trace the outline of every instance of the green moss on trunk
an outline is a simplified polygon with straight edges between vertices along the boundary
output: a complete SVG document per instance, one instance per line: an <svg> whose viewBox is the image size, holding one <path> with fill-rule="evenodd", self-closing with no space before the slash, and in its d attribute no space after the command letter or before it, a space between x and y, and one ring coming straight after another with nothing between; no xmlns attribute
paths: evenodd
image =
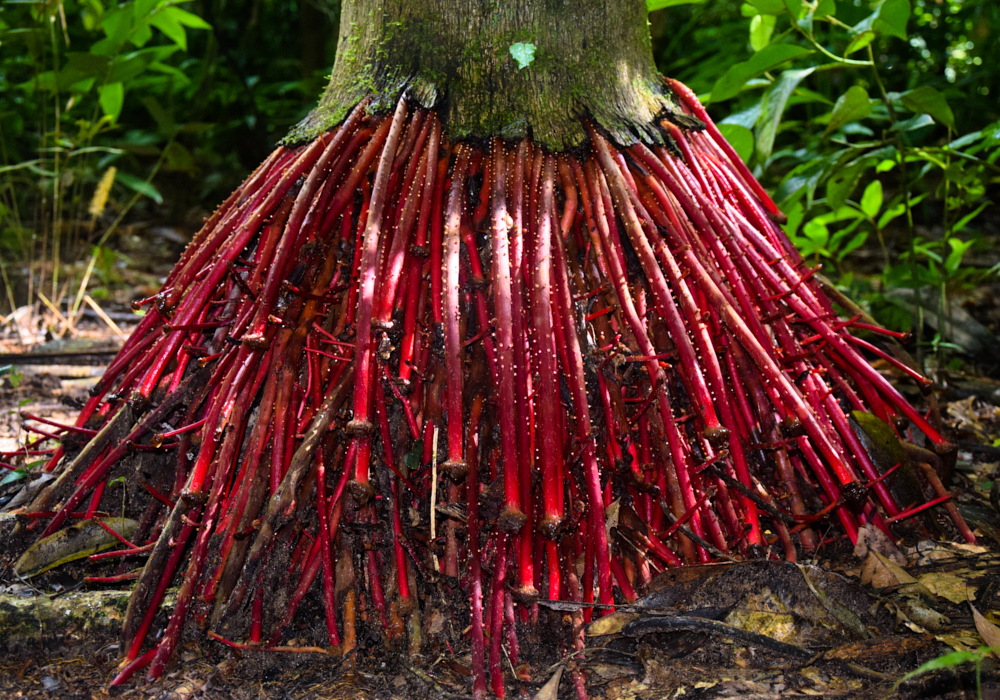
<svg viewBox="0 0 1000 700"><path fill-rule="evenodd" d="M343 7L337 57L330 82L317 108L289 134L289 142L305 141L336 125L359 100L372 93L374 110L390 110L404 89L420 105L439 108L451 139L498 135L512 139L531 134L537 143L556 152L577 146L586 139L580 118L591 117L622 144L661 139L652 121L661 112L674 110L677 103L658 75L651 54L645 0L347 0ZM536 45L534 62L522 69L510 54L510 46L518 41Z"/></svg>

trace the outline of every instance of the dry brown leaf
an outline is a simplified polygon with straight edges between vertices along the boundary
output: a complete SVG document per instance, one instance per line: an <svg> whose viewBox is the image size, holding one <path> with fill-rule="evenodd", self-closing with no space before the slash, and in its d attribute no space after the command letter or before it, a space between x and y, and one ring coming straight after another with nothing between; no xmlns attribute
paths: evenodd
<svg viewBox="0 0 1000 700"><path fill-rule="evenodd" d="M863 585L869 585L877 589L906 584L917 583L915 579L898 565L876 551L870 550L861 570L861 581Z"/></svg>
<svg viewBox="0 0 1000 700"><path fill-rule="evenodd" d="M975 598L974 590L968 588L965 579L954 573L932 572L919 577L919 583L923 585L933 594L943 598L955 604L961 604Z"/></svg>
<svg viewBox="0 0 1000 700"><path fill-rule="evenodd" d="M860 559L865 559L870 551L875 551L883 555L900 566L904 566L908 563L906 557L886 534L870 523L859 529L857 541L854 550L855 555Z"/></svg>
<svg viewBox="0 0 1000 700"><path fill-rule="evenodd" d="M625 625L634 620L638 619L640 615L633 613L627 613L619 611L598 619L591 623L587 629L587 636L600 636L619 633Z"/></svg>
<svg viewBox="0 0 1000 700"><path fill-rule="evenodd" d="M533 700L558 700L558 691L559 685L564 668L563 666L559 666L553 675L539 690L533 697Z"/></svg>
<svg viewBox="0 0 1000 700"><path fill-rule="evenodd" d="M976 628L985 643L995 652L1000 651L1000 627L987 620L970 602L969 605L972 610Z"/></svg>

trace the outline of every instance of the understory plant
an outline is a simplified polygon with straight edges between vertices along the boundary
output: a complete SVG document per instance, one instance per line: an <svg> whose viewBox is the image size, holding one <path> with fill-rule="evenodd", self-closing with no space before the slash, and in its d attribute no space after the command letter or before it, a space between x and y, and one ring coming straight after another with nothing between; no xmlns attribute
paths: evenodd
<svg viewBox="0 0 1000 700"><path fill-rule="evenodd" d="M868 360L887 359L925 390L929 382L875 344L898 335L855 315L840 317L812 268L778 225L786 219L689 88L654 70L644 2L502 3L481 14L478 0L351 1L344 4L337 62L320 104L204 223L158 293L133 305L146 313L72 426L32 426L39 438L3 461L42 456L51 479L18 514L26 540L57 536L75 521L100 522L122 546L90 560L120 565L103 580L137 579L123 625L118 685L143 668L154 680L165 672L189 632L244 651L303 652L294 624L309 594L322 603L323 626L309 642L356 662L360 631L417 651L424 645L421 600L445 582L469 602L452 612L468 635L474 696L505 695L522 636L538 624L543 600L573 602L566 653L582 651L584 622L640 595L658 570L735 556L797 558L820 550L830 529L853 542L864 525L882 530L944 502L956 535L976 541L932 468L923 493L896 489L908 470L875 462L863 444L859 421L897 442L908 426L923 438L922 460L948 464L956 449ZM126 535L101 519L120 508L121 496L106 487L124 475L135 515ZM587 696L582 670L572 668L575 692ZM170 612L163 610L167 589L180 585Z"/></svg>
<svg viewBox="0 0 1000 700"><path fill-rule="evenodd" d="M713 112L721 113L719 128L755 172L775 189L775 198L790 220L782 227L805 257L888 328L913 331L920 340L929 319L937 333L934 349L943 349L950 334L950 297L968 287L995 279L1000 270L963 265L967 255L988 248L978 226L1000 179L1000 128L995 109L955 114L949 102L949 94L965 108L995 90L983 61L991 59L990 32L1000 18L994 3L969 1L940 3L882 0L873 3L791 0L749 0L740 7L744 22L731 21L719 40L745 41L746 53L734 52L707 61L701 49L681 62ZM668 47L666 60L677 60L670 47L702 37L681 32ZM856 253L878 251L868 266L858 264ZM694 7L693 16L713 10L710 3ZM931 41L946 61L929 51ZM923 362L923 344L917 346L918 361ZM937 367L947 359L935 351Z"/></svg>
<svg viewBox="0 0 1000 700"><path fill-rule="evenodd" d="M188 30L209 28L206 23L175 0L139 0L122 4L85 0L78 2L5 3L0 13L0 41L8 54L0 74L0 257L5 303L11 310L40 301L64 321L60 333L73 324L99 257L115 255L104 246L141 196L162 205L163 197L152 181L162 168L180 172L193 170L193 155L175 138L185 127L174 123L170 105L176 93L191 82L176 60L187 50ZM155 122L157 129L121 135L119 120L128 103L141 108ZM142 175L139 157L154 156L154 164ZM80 269L73 264L82 257L90 262ZM116 211L106 211L113 201Z"/></svg>

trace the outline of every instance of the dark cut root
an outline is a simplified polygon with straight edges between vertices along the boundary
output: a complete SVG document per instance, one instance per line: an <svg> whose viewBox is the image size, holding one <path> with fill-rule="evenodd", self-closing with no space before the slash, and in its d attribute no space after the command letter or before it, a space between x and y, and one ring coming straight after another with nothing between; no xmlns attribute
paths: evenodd
<svg viewBox="0 0 1000 700"><path fill-rule="evenodd" d="M857 319L842 320L778 225L780 213L687 89L670 80L684 111L659 124L675 148L616 147L590 125L587 157L546 153L527 140L474 146L446 142L437 114L400 101L393 115L368 115L362 102L341 126L298 148L278 148L208 220L156 296L138 304L148 311L80 415L78 427L99 431L71 462L58 452L45 468L59 477L29 509L56 512L41 535L52 535L82 508L94 514L112 469L132 445L161 445L156 482L174 484L150 500L136 544L148 556L124 623L125 667L116 684L148 664L151 679L162 675L188 622L239 648L280 649L301 602L319 577L330 647L353 648L359 604L391 641L405 634L404 616L416 615L415 586L435 570L458 579L470 596L475 694L485 694L488 665L495 694L503 695L502 643L516 666L515 619L537 619L536 596L611 605L613 583L632 599L656 570L726 556L759 556L777 542L790 560L817 547L816 522L833 516L852 542L866 522L883 530L920 507L898 500L852 429L848 411L871 413L893 430L903 415L942 453L947 442L868 362L850 331ZM165 632L150 630L169 585L182 584ZM619 538L609 544L604 510L619 501ZM953 510L954 523L969 541L973 535ZM761 519L778 535L768 541Z"/></svg>

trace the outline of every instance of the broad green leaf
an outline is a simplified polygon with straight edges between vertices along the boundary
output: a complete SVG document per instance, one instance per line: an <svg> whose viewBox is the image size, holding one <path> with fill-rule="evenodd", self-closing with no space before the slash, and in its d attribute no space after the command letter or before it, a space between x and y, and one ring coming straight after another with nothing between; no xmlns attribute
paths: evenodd
<svg viewBox="0 0 1000 700"><path fill-rule="evenodd" d="M160 52L159 48L149 48L127 54L116 59L108 75L108 82L127 82L145 71L150 64L157 59Z"/></svg>
<svg viewBox="0 0 1000 700"><path fill-rule="evenodd" d="M726 72L714 85L711 94L711 101L717 102L729 99L736 96L747 81L752 78L774 68L787 61L813 52L803 47L789 44L770 44L758 52L749 60L730 67Z"/></svg>
<svg viewBox="0 0 1000 700"><path fill-rule="evenodd" d="M848 56L868 46L876 37L876 33L871 30L865 30L855 35L851 40L845 50L844 55Z"/></svg>
<svg viewBox="0 0 1000 700"><path fill-rule="evenodd" d="M163 8L162 12L167 12L181 24L192 29L204 29L208 30L212 29L211 25L206 21L194 13L184 10L174 6ZM704 0L695 0L699 2Z"/></svg>
<svg viewBox="0 0 1000 700"><path fill-rule="evenodd" d="M807 223L803 228L803 235L810 240L817 246L825 246L829 240L830 237L828 228L823 224L815 220Z"/></svg>
<svg viewBox="0 0 1000 700"><path fill-rule="evenodd" d="M844 94L840 96L835 104L830 120L824 135L836 130L848 123L858 121L865 118L871 113L872 103L866 90L856 85L849 88Z"/></svg>
<svg viewBox="0 0 1000 700"><path fill-rule="evenodd" d="M172 7L168 7L151 15L149 19L149 23L158 29L183 50L187 51L187 41L185 28L171 12L171 10L183 11Z"/></svg>
<svg viewBox="0 0 1000 700"><path fill-rule="evenodd" d="M868 231L860 231L853 236L838 252L837 257L837 261L842 261L847 255L863 245L866 241L868 237Z"/></svg>
<svg viewBox="0 0 1000 700"><path fill-rule="evenodd" d="M720 123L718 126L719 131L730 144L745 163L748 163L753 153L754 145L754 138L751 130L741 125L732 123Z"/></svg>
<svg viewBox="0 0 1000 700"><path fill-rule="evenodd" d="M153 33L148 21L143 20L138 23L135 26L129 37L129 41L137 47L143 47L152 39Z"/></svg>
<svg viewBox="0 0 1000 700"><path fill-rule="evenodd" d="M988 206L992 205L992 201L986 201L974 210L957 221L952 228L953 233L961 231L974 219L985 210Z"/></svg>
<svg viewBox="0 0 1000 700"><path fill-rule="evenodd" d="M934 120L930 115L924 114L919 114L911 118L897 122L890 130L903 132L914 131L934 124Z"/></svg>
<svg viewBox="0 0 1000 700"><path fill-rule="evenodd" d="M758 14L751 20L750 31L750 45L756 53L767 46L771 39L776 21L776 17L772 15Z"/></svg>
<svg viewBox="0 0 1000 700"><path fill-rule="evenodd" d="M140 20L144 18L148 15L160 4L160 0L134 0L133 7L133 14L136 20Z"/></svg>
<svg viewBox="0 0 1000 700"><path fill-rule="evenodd" d="M910 15L910 5L909 0L884 0L879 9L879 16L875 23L875 29L887 35L894 36L906 41L908 37L907 32L907 25Z"/></svg>
<svg viewBox="0 0 1000 700"><path fill-rule="evenodd" d="M863 212L870 218L874 218L881 209L883 201L883 189L880 180L874 180L866 187L861 199L860 205Z"/></svg>
<svg viewBox="0 0 1000 700"><path fill-rule="evenodd" d="M944 266L949 276L954 275L957 271L967 250L976 242L974 240L964 241L954 238L949 238L948 243L951 248L951 250L944 262Z"/></svg>
<svg viewBox="0 0 1000 700"><path fill-rule="evenodd" d="M904 93L900 97L901 101L906 108L918 114L928 114L937 121L949 127L954 127L954 115L944 96L937 90L930 86L922 86Z"/></svg>
<svg viewBox="0 0 1000 700"><path fill-rule="evenodd" d="M889 205L879 218L877 224L878 228L883 228L892 221L905 213L905 204L901 197L897 196L892 199ZM917 206L929 193L925 193L910 199L911 208Z"/></svg>
<svg viewBox="0 0 1000 700"><path fill-rule="evenodd" d="M111 10L102 17L100 24L108 39L115 46L119 47L127 41L131 32L133 23L133 17L131 9L127 6L123 6L118 8Z"/></svg>
<svg viewBox="0 0 1000 700"><path fill-rule="evenodd" d="M413 448L410 452L403 456L403 462L410 471L414 471L420 468L421 464L423 442L419 438L414 444Z"/></svg>
<svg viewBox="0 0 1000 700"><path fill-rule="evenodd" d="M519 69L527 68L534 60L536 48L535 44L529 43L518 42L511 45L509 48L510 53L518 64Z"/></svg>
<svg viewBox="0 0 1000 700"><path fill-rule="evenodd" d="M28 469L16 469L7 472L5 476L0 481L0 486L15 482L25 478L28 476Z"/></svg>
<svg viewBox="0 0 1000 700"><path fill-rule="evenodd" d="M814 12L814 17L825 17L834 16L836 13L836 4L835 0L819 0L818 4Z"/></svg>
<svg viewBox="0 0 1000 700"><path fill-rule="evenodd" d="M124 87L122 82L114 82L101 87L99 100L103 113L108 116L114 121L116 121L121 112L124 101Z"/></svg>
<svg viewBox="0 0 1000 700"><path fill-rule="evenodd" d="M854 34L860 34L872 30L888 35L897 37L905 41L907 37L906 25L910 14L910 5L908 0L882 0L873 13L852 28Z"/></svg>
<svg viewBox="0 0 1000 700"><path fill-rule="evenodd" d="M785 7L791 15L793 19L799 19L807 7L804 0L784 0Z"/></svg>
<svg viewBox="0 0 1000 700"><path fill-rule="evenodd" d="M706 0L647 0L647 12L651 12L668 7L685 4L700 4Z"/></svg>
<svg viewBox="0 0 1000 700"><path fill-rule="evenodd" d="M787 70L783 72L777 82L771 89L766 101L765 110L757 127L756 146L759 162L766 163L772 152L779 125L787 103L788 99L799 83L813 72L814 68Z"/></svg>
<svg viewBox="0 0 1000 700"><path fill-rule="evenodd" d="M747 0L747 2L758 10L761 14L776 15L784 14L786 8L783 0Z"/></svg>
<svg viewBox="0 0 1000 700"><path fill-rule="evenodd" d="M846 202L855 189L867 164L863 163L857 163L837 171L828 179L826 186L827 204L834 208L839 208Z"/></svg>
<svg viewBox="0 0 1000 700"><path fill-rule="evenodd" d="M794 203L791 207L784 209L788 220L783 226L784 231L788 236L793 237L797 234L798 228L801 224L805 216L805 211L801 201Z"/></svg>
<svg viewBox="0 0 1000 700"><path fill-rule="evenodd" d="M158 204L163 204L163 197L156 187L150 183L133 175L127 173L119 172L117 175L117 180L130 189L143 195L148 197Z"/></svg>
<svg viewBox="0 0 1000 700"><path fill-rule="evenodd" d="M736 124L752 129L757 122L763 109L763 105L759 100L745 110L730 115L724 119L722 123Z"/></svg>
<svg viewBox="0 0 1000 700"><path fill-rule="evenodd" d="M972 132L954 140L947 145L947 148L951 150L960 150L967 146L972 144L979 140L984 136L984 132L981 129L980 131Z"/></svg>

